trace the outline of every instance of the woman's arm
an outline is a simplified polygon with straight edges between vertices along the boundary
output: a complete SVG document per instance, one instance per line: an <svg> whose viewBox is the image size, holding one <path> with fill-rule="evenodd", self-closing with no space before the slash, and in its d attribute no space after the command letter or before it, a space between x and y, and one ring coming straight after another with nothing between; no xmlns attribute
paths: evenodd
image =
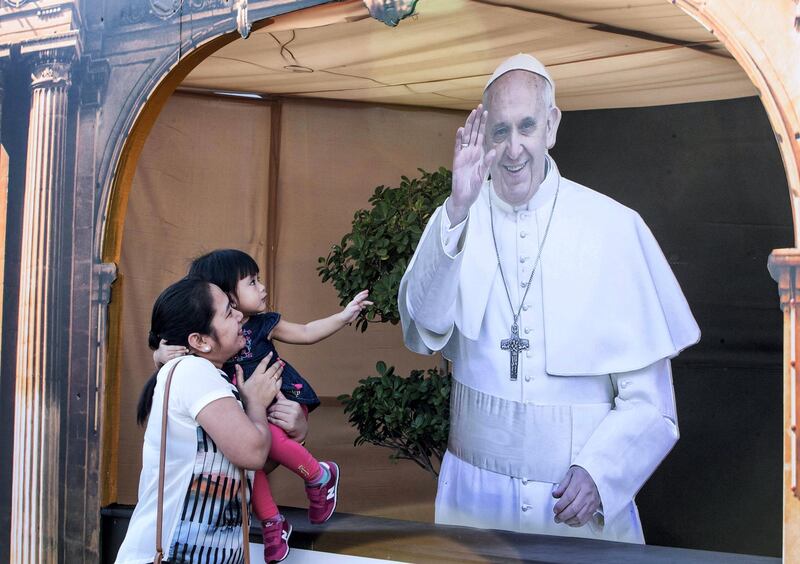
<svg viewBox="0 0 800 564"><path fill-rule="evenodd" d="M313 344L328 337L356 319L359 313L366 307L373 304L367 298L369 294L368 290L363 290L340 312L325 318L301 324L280 320L268 337L283 342L293 344Z"/></svg>
<svg viewBox="0 0 800 564"><path fill-rule="evenodd" d="M263 359L250 378L243 383L241 368L237 366L237 382L242 382L238 387L245 408L243 412L236 399L229 397L217 399L204 407L197 414L196 419L226 456L234 465L247 469L255 470L264 467L271 445L271 437L268 426L266 411L280 389L283 362L277 362L267 369L267 364L271 355Z"/></svg>
<svg viewBox="0 0 800 564"><path fill-rule="evenodd" d="M231 397L226 397L211 402L199 412L196 418L198 422L211 437L226 457L236 466L251 470L260 469L265 464L271 443L271 439L266 418L266 410L264 406L259 409L250 408L246 414L241 408L237 400ZM260 411L260 416L255 412Z"/></svg>

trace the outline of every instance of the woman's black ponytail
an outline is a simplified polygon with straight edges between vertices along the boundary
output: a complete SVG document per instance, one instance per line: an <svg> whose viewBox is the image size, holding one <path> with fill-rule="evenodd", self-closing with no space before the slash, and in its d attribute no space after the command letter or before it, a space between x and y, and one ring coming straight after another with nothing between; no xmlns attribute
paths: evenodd
<svg viewBox="0 0 800 564"><path fill-rule="evenodd" d="M159 348L160 344L160 339L158 335L151 329L148 336L148 345L151 350L155 350Z"/></svg>
<svg viewBox="0 0 800 564"><path fill-rule="evenodd" d="M154 303L151 320L151 327L148 337L148 346L155 351L159 347L161 339L170 345L181 345L188 348L188 337L193 333L213 335L211 324L214 315L212 298L209 282L193 278L184 278L165 289ZM152 408L153 396L157 380L158 370L146 381L137 405L137 423L144 425Z"/></svg>
<svg viewBox="0 0 800 564"><path fill-rule="evenodd" d="M137 405L137 422L140 426L144 426L147 420L149 414L152 408L153 396L157 380L158 370L155 371L149 378L145 384L139 398Z"/></svg>

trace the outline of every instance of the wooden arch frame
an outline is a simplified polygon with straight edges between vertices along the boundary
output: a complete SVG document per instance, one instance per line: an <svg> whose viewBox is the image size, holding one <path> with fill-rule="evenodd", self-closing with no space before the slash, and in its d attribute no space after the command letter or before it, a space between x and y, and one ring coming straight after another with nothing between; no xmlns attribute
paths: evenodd
<svg viewBox="0 0 800 564"><path fill-rule="evenodd" d="M242 36L241 30L228 27L210 30L204 39L184 50L174 66L163 64L158 74L151 76L128 110L129 118L121 114L118 119L127 125L119 130L118 139L110 139L109 146L115 147L106 158L107 181L102 191L95 241L101 264L116 265L120 261L126 212L138 160L147 138L161 111L178 86L195 67L213 53ZM112 447L118 440L119 393L117 376L120 370L119 357L120 327L122 304L118 299L108 305L108 329L105 342L105 365L101 370L104 381L102 403L102 426L100 452L100 475L105 477L101 485L100 504L104 506L115 501L117 485L115 467L118 453ZM272 9L250 22L249 32L268 26L279 20L296 19L298 24L312 18L320 25L352 16L354 5L360 6L359 17L370 17L369 13L361 0L348 0L331 4L332 0L303 0L295 2L286 2L281 13Z"/></svg>
<svg viewBox="0 0 800 564"><path fill-rule="evenodd" d="M738 62L758 90L775 134L786 172L793 220L795 248L800 240L800 68L795 61L800 48L800 2L793 0L743 3L739 0L665 0L679 7L716 35ZM120 115L115 133L109 136L109 149L101 159L100 199L95 234L96 255L103 263L118 263L120 256L125 213L137 161L150 130L170 95L191 70L212 53L239 37L239 32L227 26L209 30L205 37L180 53L173 64L166 63L138 89L133 102ZM793 424L800 421L800 413L790 413L790 406L794 404L793 389L800 389L800 361L795 372L795 355L800 356L800 249L776 250L770 258L770 270L778 283L784 315L784 406L785 422L783 552L786 560L800 559L800 488L795 483L799 475L800 440L793 430ZM107 367L99 368L105 381L102 414L101 476L111 477L115 422L115 379L107 377L118 370L113 348L109 346ZM277 8L252 12L254 29L268 25L276 15L309 8L334 12L358 1L329 5L330 0L306 0L286 3ZM104 481L100 498L105 505L115 493L116 480ZM112 344L119 336L112 322L104 345ZM109 313L112 319L119 319L120 313L112 303Z"/></svg>
<svg viewBox="0 0 800 564"><path fill-rule="evenodd" d="M797 248L800 241L800 67L797 63L797 55L800 51L800 3L796 0L745 3L735 0L671 0L717 36L744 70L757 89L774 131L786 172L793 222L795 248L774 250L769 259L769 270L779 285L780 305L784 314L784 378L783 411L784 415L783 518L783 556L786 561L800 561L800 433L796 430L800 419L799 403L800 378L800 252Z"/></svg>
<svg viewBox="0 0 800 564"><path fill-rule="evenodd" d="M800 5L797 0L780 0L772 2L743 2L735 0L668 0L689 14L720 39L746 73L758 90L775 134L786 172L792 209L795 247L800 241L800 135L800 67L797 63L797 55L800 50Z"/></svg>

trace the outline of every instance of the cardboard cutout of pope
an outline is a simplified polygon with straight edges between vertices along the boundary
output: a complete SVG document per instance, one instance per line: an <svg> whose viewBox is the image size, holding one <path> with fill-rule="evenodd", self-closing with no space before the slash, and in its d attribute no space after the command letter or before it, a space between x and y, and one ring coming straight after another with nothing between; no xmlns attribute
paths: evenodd
<svg viewBox="0 0 800 564"><path fill-rule="evenodd" d="M547 150L554 145L561 114L554 101L555 86L544 66L532 56L519 54L503 62L488 81L482 102L456 133L451 194L430 220L400 286L399 301L405 344L423 355L440 350L454 365L449 442L440 473L436 503L436 523L641 543L645 542L634 499L637 492L675 444L679 436L669 359L699 340L700 332L681 290L654 237L636 212L605 196L563 177Z"/></svg>

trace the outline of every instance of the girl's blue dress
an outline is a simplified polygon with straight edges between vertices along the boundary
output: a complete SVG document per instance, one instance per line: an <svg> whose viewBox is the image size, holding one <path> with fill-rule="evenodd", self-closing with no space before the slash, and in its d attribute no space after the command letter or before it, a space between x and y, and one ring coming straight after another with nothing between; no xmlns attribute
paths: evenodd
<svg viewBox="0 0 800 564"><path fill-rule="evenodd" d="M272 365L279 357L272 340L267 338L280 319L280 314L275 312L269 312L251 316L242 328L246 343L243 349L223 365L223 369L231 378L235 373L235 364L240 365L243 370L245 380L249 378L263 358L272 351L273 356L268 365ZM285 364L282 376L282 393L286 398L305 405L311 411L320 405L320 401L310 384L283 358Z"/></svg>

